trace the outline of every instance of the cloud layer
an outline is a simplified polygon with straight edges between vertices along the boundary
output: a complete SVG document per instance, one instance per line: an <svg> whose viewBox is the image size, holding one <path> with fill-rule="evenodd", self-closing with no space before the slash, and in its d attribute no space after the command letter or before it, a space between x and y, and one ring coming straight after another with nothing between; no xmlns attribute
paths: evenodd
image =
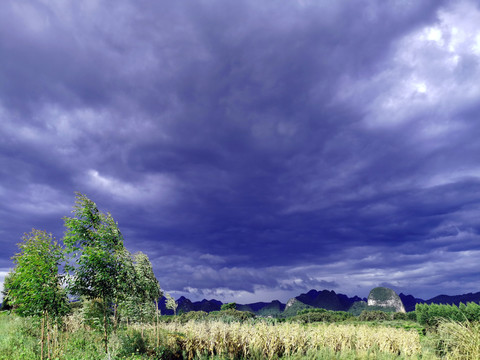
<svg viewBox="0 0 480 360"><path fill-rule="evenodd" d="M480 10L474 1L336 1L176 1L85 1L81 3L33 0L21 2L6 0L0 6L0 191L1 271L7 271L21 235L35 227L63 236L62 217L70 215L75 190L86 194L118 221L129 249L147 252L164 289L196 299L213 296L222 300L283 300L313 287L366 296L371 287L384 284L420 297L478 291L479 212L480 192L479 142L480 86Z"/></svg>

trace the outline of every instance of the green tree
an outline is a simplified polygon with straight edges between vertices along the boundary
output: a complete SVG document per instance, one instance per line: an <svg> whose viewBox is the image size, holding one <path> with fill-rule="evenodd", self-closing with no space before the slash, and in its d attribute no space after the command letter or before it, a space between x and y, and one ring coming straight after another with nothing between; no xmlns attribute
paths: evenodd
<svg viewBox="0 0 480 360"><path fill-rule="evenodd" d="M236 310L236 306L237 307L235 302L231 302L233 303L229 303L223 304L221 306L221 310L227 310L231 309Z"/></svg>
<svg viewBox="0 0 480 360"><path fill-rule="evenodd" d="M178 304L175 300L170 294L167 293L165 294L166 298L166 308L174 311L174 315L176 315L176 310L178 306Z"/></svg>
<svg viewBox="0 0 480 360"><path fill-rule="evenodd" d="M41 357L43 360L45 328L48 332L50 319L57 320L68 311L68 301L65 289L62 288L63 279L58 270L58 266L64 259L63 251L51 234L39 230L33 229L31 233L24 235L23 242L18 244L20 252L12 257L15 267L7 281L8 299L15 311L21 316L32 316L41 318Z"/></svg>
<svg viewBox="0 0 480 360"><path fill-rule="evenodd" d="M136 286L137 284L137 293L141 300L142 304L145 304L146 307L151 309L154 305L158 310L158 300L163 296L158 280L157 280L153 271L152 265L147 255L141 252L139 252L134 255L134 266L137 279Z"/></svg>
<svg viewBox="0 0 480 360"><path fill-rule="evenodd" d="M136 293L136 286L137 280L132 255L125 247L116 251L117 262L119 265L119 270L117 278L117 285L115 290L114 309L114 331L119 323L119 315L122 314L128 319L132 311L135 306L135 302L132 300Z"/></svg>
<svg viewBox="0 0 480 360"><path fill-rule="evenodd" d="M76 202L73 209L74 217L65 217L64 222L67 229L63 240L66 247L66 250L74 264L70 264L66 267L70 274L69 288L72 294L83 296L90 300L100 299L103 307L103 315L105 352L108 352L108 325L110 306L117 295L119 283L118 279L121 273L122 264L118 257L118 253L124 248L122 235L118 229L118 225L114 220L110 213L105 214L99 211L95 203L82 194L76 192Z"/></svg>

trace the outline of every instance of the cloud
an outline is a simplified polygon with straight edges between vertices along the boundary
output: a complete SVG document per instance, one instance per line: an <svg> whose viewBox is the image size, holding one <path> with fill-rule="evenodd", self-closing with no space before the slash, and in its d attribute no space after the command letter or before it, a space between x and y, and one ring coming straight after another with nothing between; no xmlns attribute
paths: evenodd
<svg viewBox="0 0 480 360"><path fill-rule="evenodd" d="M0 269L0 301L3 301L3 295L2 290L3 292L3 286L5 278L9 271L8 269Z"/></svg>
<svg viewBox="0 0 480 360"><path fill-rule="evenodd" d="M283 298L312 287L328 287L351 295L386 282L427 294L444 285L453 292L475 286L472 275L458 272L465 286L438 271L458 254L466 261L476 249L479 193L478 148L478 61L479 57L478 8L472 1L359 1L354 3L315 1L278 2L268 1L155 2L150 4L130 1L69 3L37 1L16 2L7 0L0 5L0 70L0 178L2 249L11 255L22 233L36 226L62 237L62 216L68 216L74 201L74 191L83 192L118 221L128 248L148 252L163 286L173 291L250 298L271 294ZM432 287L418 277L415 268L432 280ZM0 257L0 266L8 267L8 256Z"/></svg>

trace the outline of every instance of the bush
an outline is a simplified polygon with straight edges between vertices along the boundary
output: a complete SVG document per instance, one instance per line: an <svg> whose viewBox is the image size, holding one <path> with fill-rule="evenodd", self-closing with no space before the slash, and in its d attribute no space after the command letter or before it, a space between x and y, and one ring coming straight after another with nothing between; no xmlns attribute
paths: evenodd
<svg viewBox="0 0 480 360"><path fill-rule="evenodd" d="M236 303L234 302L232 303L222 304L221 307L222 312L224 310L232 310L230 309L236 310Z"/></svg>
<svg viewBox="0 0 480 360"><path fill-rule="evenodd" d="M393 320L409 320L408 314L407 313L395 312L392 317Z"/></svg>
<svg viewBox="0 0 480 360"><path fill-rule="evenodd" d="M299 315L311 313L324 313L329 311L323 308L306 308L308 309L303 309L299 311L297 315Z"/></svg>
<svg viewBox="0 0 480 360"><path fill-rule="evenodd" d="M300 312L300 314L290 318L289 320L295 322L305 323L316 322L341 322L354 317L354 315L350 313L342 311L333 311L322 309L305 309Z"/></svg>
<svg viewBox="0 0 480 360"><path fill-rule="evenodd" d="M360 322L361 321L376 321L389 320L391 319L390 314L383 311L377 310L371 311L363 310L359 317Z"/></svg>
<svg viewBox="0 0 480 360"><path fill-rule="evenodd" d="M133 354L137 355L140 354L147 354L147 346L140 332L135 330L130 334L128 334L121 336L121 346L118 352L118 357L127 357Z"/></svg>
<svg viewBox="0 0 480 360"><path fill-rule="evenodd" d="M227 310L219 311L214 311L209 314L207 318L209 320L218 321L222 321L227 323L234 322L243 322L255 318L255 314L245 311L240 311L232 309Z"/></svg>
<svg viewBox="0 0 480 360"><path fill-rule="evenodd" d="M206 319L208 315L208 313L204 311L189 311L191 312L184 313L178 316L177 317L177 321L182 322L180 323L185 323L191 320L198 321Z"/></svg>
<svg viewBox="0 0 480 360"><path fill-rule="evenodd" d="M407 314L408 320L417 322L417 315L415 311L410 311L412 312L407 312Z"/></svg>
<svg viewBox="0 0 480 360"><path fill-rule="evenodd" d="M437 327L439 323L444 320L448 320L460 322L471 321L480 321L480 305L473 303L469 303L466 305L461 302L458 307L455 305L433 304L417 304L415 312L417 321L422 325L430 327Z"/></svg>

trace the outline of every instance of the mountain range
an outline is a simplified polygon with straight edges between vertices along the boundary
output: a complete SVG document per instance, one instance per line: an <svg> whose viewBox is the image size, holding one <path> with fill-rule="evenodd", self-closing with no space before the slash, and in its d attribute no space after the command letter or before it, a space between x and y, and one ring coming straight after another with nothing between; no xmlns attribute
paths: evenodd
<svg viewBox="0 0 480 360"><path fill-rule="evenodd" d="M295 315L298 311L308 308L322 308L335 311L349 311L355 303L368 301L367 299L356 296L350 297L340 293L336 293L332 290L324 290L318 291L313 289L305 293L303 293L291 299L285 304L277 300L269 302L259 302L248 304L237 304L237 309L243 311L249 311L262 316L288 316ZM456 304L472 302L480 303L480 292L460 295L448 296L450 295L439 295L427 300L422 299L400 293L399 296L402 301L407 312L415 310L415 305L421 303ZM195 311L203 311L208 312L220 310L223 302L213 299L193 302L182 295L177 301L178 304L177 313ZM172 310L166 309L166 301L164 297L159 303L159 308L162 314L173 314Z"/></svg>

